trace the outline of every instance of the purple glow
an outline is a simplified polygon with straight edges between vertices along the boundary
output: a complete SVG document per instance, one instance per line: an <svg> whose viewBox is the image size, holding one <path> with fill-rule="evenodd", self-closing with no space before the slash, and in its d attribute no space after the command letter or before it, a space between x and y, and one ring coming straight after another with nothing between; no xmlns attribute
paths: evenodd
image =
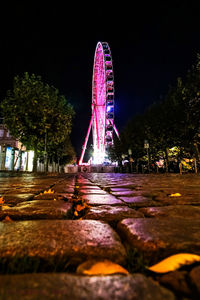
<svg viewBox="0 0 200 300"><path fill-rule="evenodd" d="M93 156L93 164L101 164L105 161L106 155L106 148L113 145L113 136L114 114L114 80L113 73L111 52L108 43L104 42L98 42L96 48L94 59L93 73L92 84L92 115L90 123L84 145L79 164L82 164L83 158L85 151L91 127L92 127L93 137L93 147L94 151ZM115 126L115 130L118 135L118 133Z"/></svg>

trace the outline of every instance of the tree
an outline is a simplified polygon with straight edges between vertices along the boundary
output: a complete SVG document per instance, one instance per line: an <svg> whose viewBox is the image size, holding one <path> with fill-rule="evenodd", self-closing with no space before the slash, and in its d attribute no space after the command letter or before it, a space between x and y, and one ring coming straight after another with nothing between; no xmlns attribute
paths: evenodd
<svg viewBox="0 0 200 300"><path fill-rule="evenodd" d="M74 112L72 106L67 101L63 95L59 95L59 91L57 89L42 82L41 77L33 74L31 76L26 72L22 77L18 76L14 77L13 89L8 91L7 95L1 104L4 120L4 122L11 133L14 136L18 139L29 149L34 149L35 153L34 160L33 171L36 171L37 165L37 156L38 150L48 150L48 146L50 148L56 147L65 140L71 131L71 125Z"/></svg>

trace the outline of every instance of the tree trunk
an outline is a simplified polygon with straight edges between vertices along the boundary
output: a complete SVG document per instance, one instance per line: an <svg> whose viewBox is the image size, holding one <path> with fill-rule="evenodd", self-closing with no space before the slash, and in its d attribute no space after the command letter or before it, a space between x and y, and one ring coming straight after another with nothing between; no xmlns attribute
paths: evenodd
<svg viewBox="0 0 200 300"><path fill-rule="evenodd" d="M166 173L168 173L169 169L168 171L169 163L169 155L168 157L169 148L165 148L165 152L166 162Z"/></svg>
<svg viewBox="0 0 200 300"><path fill-rule="evenodd" d="M195 143L193 144L195 157L197 162L199 161L199 150L197 144L198 143Z"/></svg>
<svg viewBox="0 0 200 300"><path fill-rule="evenodd" d="M34 151L33 166L33 172L37 172L37 160L38 156L37 149L37 144L35 144L34 147Z"/></svg>

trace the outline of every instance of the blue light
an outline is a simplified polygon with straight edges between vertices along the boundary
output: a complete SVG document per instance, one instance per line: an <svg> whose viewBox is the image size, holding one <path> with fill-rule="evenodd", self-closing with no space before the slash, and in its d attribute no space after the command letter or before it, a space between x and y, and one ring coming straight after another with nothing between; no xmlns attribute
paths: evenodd
<svg viewBox="0 0 200 300"><path fill-rule="evenodd" d="M107 112L113 112L113 106L107 106Z"/></svg>

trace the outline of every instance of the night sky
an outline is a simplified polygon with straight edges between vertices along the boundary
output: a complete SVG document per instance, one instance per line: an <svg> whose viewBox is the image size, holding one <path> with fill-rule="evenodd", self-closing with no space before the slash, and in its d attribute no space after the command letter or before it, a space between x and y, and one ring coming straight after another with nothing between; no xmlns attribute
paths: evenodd
<svg viewBox="0 0 200 300"><path fill-rule="evenodd" d="M184 77L187 71L195 61L197 52L200 52L200 6L199 1L177 1L141 1L136 5L135 1L111 2L92 2L92 6L85 2L71 4L61 1L46 2L46 6L28 1L10 5L0 10L1 33L0 46L0 100L6 96L6 90L12 87L13 76L27 72L41 75L43 80L59 89L60 93L65 95L76 111L72 136L72 142L79 157L88 127L91 114L92 73L95 48L98 41L107 41L111 49L113 60L115 83L115 124L120 131L128 120L138 113L142 113L151 103L161 100L167 92L169 86L175 84L177 76Z"/></svg>

